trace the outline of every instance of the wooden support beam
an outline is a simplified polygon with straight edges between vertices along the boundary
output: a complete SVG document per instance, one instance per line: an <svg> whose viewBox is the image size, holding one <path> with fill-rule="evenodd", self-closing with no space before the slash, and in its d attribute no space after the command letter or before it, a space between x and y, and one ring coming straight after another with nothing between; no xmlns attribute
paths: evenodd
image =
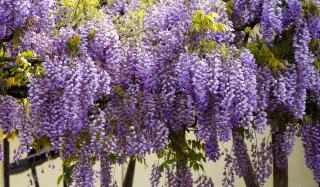
<svg viewBox="0 0 320 187"><path fill-rule="evenodd" d="M11 163L9 166L9 174L11 175L20 173L32 168L33 165L35 167L42 164L46 162L50 159L54 159L60 156L59 155L59 154L49 149L44 149L38 153L32 154L26 158L19 161L19 163Z"/></svg>
<svg viewBox="0 0 320 187"><path fill-rule="evenodd" d="M3 168L4 172L3 170L4 180L4 187L10 187L10 176L9 171L10 159L9 161L10 157L10 150L9 143L7 139L4 139L3 144Z"/></svg>
<svg viewBox="0 0 320 187"><path fill-rule="evenodd" d="M32 166L31 171L33 179L35 186L36 187L40 187L39 184L37 173L36 168L35 166Z"/></svg>

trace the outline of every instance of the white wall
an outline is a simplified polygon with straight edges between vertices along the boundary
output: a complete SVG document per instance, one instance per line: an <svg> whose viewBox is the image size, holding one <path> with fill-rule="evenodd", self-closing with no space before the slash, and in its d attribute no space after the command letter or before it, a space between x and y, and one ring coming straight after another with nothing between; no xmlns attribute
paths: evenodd
<svg viewBox="0 0 320 187"><path fill-rule="evenodd" d="M314 180L312 175L308 168L305 165L303 149L300 139L298 139L292 155L289 158L289 187L318 187ZM40 187L57 187L57 180L58 176L62 174L62 163L60 159L56 159L37 167L37 172L40 184ZM156 155L149 155L146 159L146 165L137 162L135 173L134 183L134 187L146 187L150 186L148 181L150 177L151 168L152 164L156 161ZM221 186L222 175L224 163L222 158L215 163L209 162L204 166L206 174L212 178L214 182L217 187ZM11 187L27 187L29 183L30 177L26 176L32 171L28 171L17 175L10 176ZM121 178L121 166L116 166L113 171L114 177L119 182ZM245 187L243 179L236 178L236 187ZM17 140L15 140L10 142L11 153L15 147L16 148L18 144ZM272 187L272 176L265 185L267 187ZM3 172L1 172L0 177L0 187L4 186L3 185ZM55 170L49 168L49 164L51 165L55 164ZM164 186L165 178L164 180L164 176L161 180L161 184ZM2 171L4 165L0 161L0 168ZM201 172L198 173L194 173L194 176L196 176L203 173ZM96 164L95 168L98 169L100 165ZM230 147L230 144L226 144L225 147ZM61 183L58 187L62 187ZM99 181L96 185L99 186ZM43 169L44 173L41 172Z"/></svg>

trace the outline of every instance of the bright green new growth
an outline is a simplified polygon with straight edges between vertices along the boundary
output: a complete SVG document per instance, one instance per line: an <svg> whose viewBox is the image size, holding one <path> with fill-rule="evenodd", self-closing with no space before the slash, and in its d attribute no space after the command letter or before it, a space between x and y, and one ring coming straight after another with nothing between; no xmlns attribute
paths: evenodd
<svg viewBox="0 0 320 187"><path fill-rule="evenodd" d="M212 31L217 32L221 32L225 31L225 25L219 22L215 22L215 19L217 19L220 17L214 12L212 12L208 14L201 10L197 10L193 15L192 22L190 29L191 32L195 31L200 32L208 32Z"/></svg>

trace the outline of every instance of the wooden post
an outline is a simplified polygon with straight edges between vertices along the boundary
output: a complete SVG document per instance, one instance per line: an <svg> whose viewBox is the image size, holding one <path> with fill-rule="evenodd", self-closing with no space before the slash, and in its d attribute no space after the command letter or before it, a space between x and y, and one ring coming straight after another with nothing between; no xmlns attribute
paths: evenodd
<svg viewBox="0 0 320 187"><path fill-rule="evenodd" d="M3 144L3 164L4 174L3 172L4 176L4 187L10 187L10 176L9 172L10 160L9 161L10 157L10 152L9 143L7 139L4 139Z"/></svg>
<svg viewBox="0 0 320 187"><path fill-rule="evenodd" d="M136 159L135 159L131 157L130 159L126 173L123 184L123 187L132 187L133 185L134 174L135 172Z"/></svg>
<svg viewBox="0 0 320 187"><path fill-rule="evenodd" d="M39 187L39 183L37 174L36 167L34 166L32 166L31 171L35 186L35 187Z"/></svg>

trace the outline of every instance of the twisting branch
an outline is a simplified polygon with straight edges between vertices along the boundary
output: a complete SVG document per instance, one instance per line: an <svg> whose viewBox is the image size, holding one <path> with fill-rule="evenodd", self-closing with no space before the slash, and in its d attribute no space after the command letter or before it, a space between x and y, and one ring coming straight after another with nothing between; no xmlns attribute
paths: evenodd
<svg viewBox="0 0 320 187"><path fill-rule="evenodd" d="M28 97L28 89L27 85L22 85L20 86L13 86L6 90L6 94L18 99L20 99Z"/></svg>
<svg viewBox="0 0 320 187"><path fill-rule="evenodd" d="M13 33L4 38L0 40L0 42L9 42L13 39L14 35L14 32L11 32Z"/></svg>

